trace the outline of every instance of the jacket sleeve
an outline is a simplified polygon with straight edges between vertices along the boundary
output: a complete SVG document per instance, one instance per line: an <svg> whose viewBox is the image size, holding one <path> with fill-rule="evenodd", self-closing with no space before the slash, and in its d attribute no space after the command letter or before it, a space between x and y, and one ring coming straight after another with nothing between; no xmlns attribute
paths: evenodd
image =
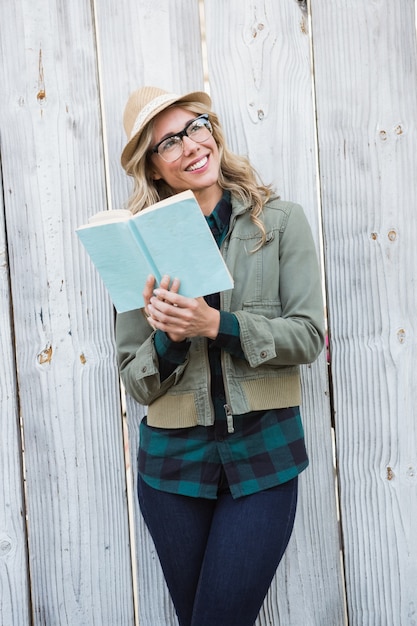
<svg viewBox="0 0 417 626"><path fill-rule="evenodd" d="M279 289L280 315L276 317L260 314L253 310L243 308L235 313L239 322L241 344L247 360L252 367L263 365L274 367L311 363L319 356L324 343L324 311L320 275L317 254L310 227L303 211L299 205L293 205L286 224L280 233L278 268L276 274L279 278ZM267 271L269 279L273 280L274 272Z"/></svg>
<svg viewBox="0 0 417 626"><path fill-rule="evenodd" d="M156 333L150 327L144 315L142 310L135 310L124 313L118 314L116 318L116 344L119 368L122 381L127 391L135 400L144 405L148 405L157 398L165 394L168 389L178 381L188 361L187 352L184 352L184 361L176 366L166 379L161 380L159 368L159 360L154 341Z"/></svg>

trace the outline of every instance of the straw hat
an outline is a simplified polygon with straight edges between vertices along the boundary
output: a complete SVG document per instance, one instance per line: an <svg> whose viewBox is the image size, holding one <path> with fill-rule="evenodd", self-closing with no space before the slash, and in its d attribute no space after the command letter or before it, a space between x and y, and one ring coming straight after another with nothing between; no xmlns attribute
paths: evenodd
<svg viewBox="0 0 417 626"><path fill-rule="evenodd" d="M177 103L193 101L199 102L206 106L208 110L211 108L211 99L205 92L195 92L180 96L176 94L167 92L159 88L146 86L139 89L131 94L126 105L123 118L123 122L128 141L122 153L121 159L121 163L124 169L134 153L141 133L147 123L159 113L172 104Z"/></svg>

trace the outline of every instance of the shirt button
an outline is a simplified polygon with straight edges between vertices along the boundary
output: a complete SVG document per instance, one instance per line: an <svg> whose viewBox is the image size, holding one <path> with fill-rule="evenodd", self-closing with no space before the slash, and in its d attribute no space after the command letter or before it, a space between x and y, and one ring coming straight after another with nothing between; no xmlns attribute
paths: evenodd
<svg viewBox="0 0 417 626"><path fill-rule="evenodd" d="M143 372L141 373L146 373L147 371L147 366L143 366L141 371Z"/></svg>
<svg viewBox="0 0 417 626"><path fill-rule="evenodd" d="M263 350L260 354L261 358L265 359L267 356L267 352Z"/></svg>

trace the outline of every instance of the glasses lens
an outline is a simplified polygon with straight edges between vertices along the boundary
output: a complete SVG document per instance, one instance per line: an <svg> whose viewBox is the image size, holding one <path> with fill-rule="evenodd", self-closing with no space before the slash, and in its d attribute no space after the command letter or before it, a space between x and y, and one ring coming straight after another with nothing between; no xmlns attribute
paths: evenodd
<svg viewBox="0 0 417 626"><path fill-rule="evenodd" d="M180 133L167 138L158 145L157 152L166 162L172 162L178 159L182 155L183 149L183 136L186 135L194 141L199 143L207 140L212 133L212 127L207 115L206 114L197 118L187 125L185 129Z"/></svg>
<svg viewBox="0 0 417 626"><path fill-rule="evenodd" d="M165 141L160 144L158 148L158 152L161 157L168 162L174 161L181 156L182 152L182 140L179 136L174 136L169 138Z"/></svg>
<svg viewBox="0 0 417 626"><path fill-rule="evenodd" d="M204 117L200 117L190 124L186 130L188 136L194 141L198 142L202 142L208 139L212 132L212 128L210 123L208 119Z"/></svg>

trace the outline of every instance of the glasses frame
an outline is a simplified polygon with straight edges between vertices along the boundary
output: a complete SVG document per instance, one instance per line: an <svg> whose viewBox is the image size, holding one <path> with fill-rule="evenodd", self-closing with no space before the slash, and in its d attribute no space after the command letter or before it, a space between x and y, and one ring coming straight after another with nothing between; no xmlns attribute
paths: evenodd
<svg viewBox="0 0 417 626"><path fill-rule="evenodd" d="M200 115L195 118L186 124L183 130L168 136L164 138L154 146L150 150L150 154L156 154L165 160L163 156L158 151L160 145L166 141L175 137L181 139L182 151L183 149L183 137L189 137L188 132L189 127L195 123L198 120L202 119L209 123L210 127L206 127L212 137L213 132L212 126L209 119L209 115L206 113L201 115ZM191 137L190 138L197 143L201 143L207 140L202 140L202 142L197 141ZM165 162L170 162L169 160Z"/></svg>

